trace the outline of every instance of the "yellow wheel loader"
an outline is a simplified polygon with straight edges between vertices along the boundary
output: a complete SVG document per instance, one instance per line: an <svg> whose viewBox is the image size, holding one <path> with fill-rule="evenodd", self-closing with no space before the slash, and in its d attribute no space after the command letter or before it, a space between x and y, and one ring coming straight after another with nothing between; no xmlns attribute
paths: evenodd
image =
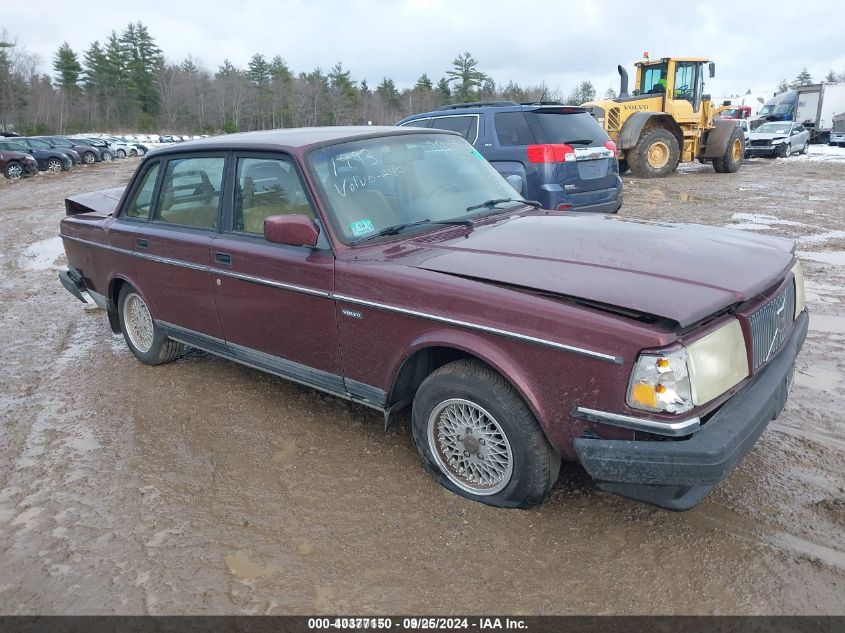
<svg viewBox="0 0 845 633"><path fill-rule="evenodd" d="M620 93L617 98L593 101L584 104L616 144L619 151L620 173L630 169L634 174L644 177L661 177L673 172L681 161L711 162L718 173L736 172L740 167L744 151L744 134L734 121L718 119L717 115L726 107L713 108L710 95L704 93L704 74L707 69L710 78L715 77L715 64L704 58L674 57L651 60L646 52L643 60L636 64L636 81L634 90L628 94L628 73L621 65L617 67L621 77Z"/></svg>

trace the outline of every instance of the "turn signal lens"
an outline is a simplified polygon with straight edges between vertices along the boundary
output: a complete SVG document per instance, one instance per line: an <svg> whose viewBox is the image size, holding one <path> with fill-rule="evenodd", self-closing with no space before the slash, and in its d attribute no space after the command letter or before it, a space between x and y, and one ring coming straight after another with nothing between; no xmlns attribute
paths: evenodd
<svg viewBox="0 0 845 633"><path fill-rule="evenodd" d="M658 412L683 413L693 408L690 379L687 363L687 355L685 349L658 355L644 354L640 356L632 373L627 402L630 407Z"/></svg>

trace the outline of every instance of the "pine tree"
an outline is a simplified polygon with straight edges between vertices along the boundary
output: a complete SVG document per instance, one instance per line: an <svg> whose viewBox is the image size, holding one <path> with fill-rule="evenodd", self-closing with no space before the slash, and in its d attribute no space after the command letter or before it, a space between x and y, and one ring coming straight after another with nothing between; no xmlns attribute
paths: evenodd
<svg viewBox="0 0 845 633"><path fill-rule="evenodd" d="M56 53L53 64L53 68L56 73L58 83L65 92L75 92L78 88L78 84L82 71L82 67L76 54L66 41L60 47Z"/></svg>
<svg viewBox="0 0 845 633"><path fill-rule="evenodd" d="M119 40L124 62L124 81L127 91L132 97L141 113L140 125L142 129L151 129L155 123L155 117L160 109L160 97L156 81L156 72L163 64L162 52L155 43L146 26L141 21L127 25Z"/></svg>
<svg viewBox="0 0 845 633"><path fill-rule="evenodd" d="M787 91L791 88L790 87L788 83L784 77L778 85L777 90L777 94L779 94Z"/></svg>
<svg viewBox="0 0 845 633"><path fill-rule="evenodd" d="M449 77L449 83L455 83L456 87L456 95L459 101L464 102L468 102L472 101L476 98L478 89L482 86L487 78L485 74L478 70L478 61L467 51L457 57L453 61L453 69L446 72Z"/></svg>
<svg viewBox="0 0 845 633"><path fill-rule="evenodd" d="M790 85L790 88L794 89L803 86L812 84L812 77L805 66L795 79Z"/></svg>
<svg viewBox="0 0 845 633"><path fill-rule="evenodd" d="M825 78L825 82L827 82L832 83L837 81L837 76L835 72L831 69L830 69L827 74Z"/></svg>
<svg viewBox="0 0 845 633"><path fill-rule="evenodd" d="M449 81L445 77L441 77L437 85L437 90L443 103L449 103L452 97L452 93Z"/></svg>
<svg viewBox="0 0 845 633"><path fill-rule="evenodd" d="M262 87L270 81L270 66L262 55L257 53L249 60L247 73L248 77L260 87Z"/></svg>
<svg viewBox="0 0 845 633"><path fill-rule="evenodd" d="M616 91L611 87L610 87L606 90L605 95L604 94L605 99L616 99L617 97Z"/></svg>
<svg viewBox="0 0 845 633"><path fill-rule="evenodd" d="M433 90L433 85L429 77L425 73L420 76L416 83L414 87L415 90Z"/></svg>
<svg viewBox="0 0 845 633"><path fill-rule="evenodd" d="M349 71L344 71L341 62L337 62L332 68L328 76L332 105L334 124L338 125L351 123L353 114L358 104L358 94L355 87L355 83L351 78Z"/></svg>

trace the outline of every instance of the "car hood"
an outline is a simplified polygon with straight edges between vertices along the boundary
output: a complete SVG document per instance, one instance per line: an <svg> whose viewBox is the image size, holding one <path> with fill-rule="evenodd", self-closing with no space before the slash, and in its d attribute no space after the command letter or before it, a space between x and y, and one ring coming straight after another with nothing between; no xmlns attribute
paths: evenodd
<svg viewBox="0 0 845 633"><path fill-rule="evenodd" d="M517 215L491 224L479 226L465 236L462 230L422 236L414 240L414 248L396 256L406 264L421 269L574 298L625 310L670 319L685 327L735 304L754 297L784 277L793 260L794 241L717 227L644 221L587 213L570 213L561 215Z"/></svg>
<svg viewBox="0 0 845 633"><path fill-rule="evenodd" d="M753 132L748 135L748 139L755 140L777 140L782 139L787 137L787 134Z"/></svg>

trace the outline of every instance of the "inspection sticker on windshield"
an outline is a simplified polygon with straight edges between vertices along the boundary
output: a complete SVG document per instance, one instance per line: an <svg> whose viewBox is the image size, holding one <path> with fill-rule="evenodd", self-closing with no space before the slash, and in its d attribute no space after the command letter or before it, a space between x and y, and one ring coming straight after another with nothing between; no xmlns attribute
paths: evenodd
<svg viewBox="0 0 845 633"><path fill-rule="evenodd" d="M355 237L358 237L375 231L375 228L373 224L370 219L363 219L349 224L349 227Z"/></svg>
<svg viewBox="0 0 845 633"><path fill-rule="evenodd" d="M477 150L473 149L471 153L477 158L483 160L483 157Z"/></svg>

